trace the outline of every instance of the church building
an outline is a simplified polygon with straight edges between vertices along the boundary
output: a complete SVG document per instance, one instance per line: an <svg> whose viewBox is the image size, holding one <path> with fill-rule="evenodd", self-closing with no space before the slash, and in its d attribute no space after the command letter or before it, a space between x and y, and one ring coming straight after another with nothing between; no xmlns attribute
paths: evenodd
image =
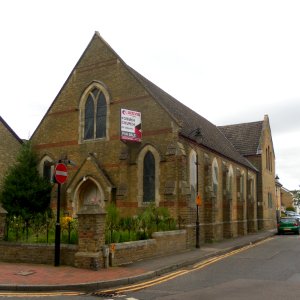
<svg viewBox="0 0 300 300"><path fill-rule="evenodd" d="M62 187L61 193L63 210L75 216L84 203L96 202L105 207L109 202L114 202L122 215L134 215L152 203L161 207L166 207L174 218L183 220L185 226L190 232L193 241L197 207L195 200L199 194L201 201L199 206L200 218L200 236L202 241L213 241L247 234L261 229L274 228L276 223L275 200L275 158L269 122L267 115L263 121L218 127L168 94L125 63L100 35L96 32L32 136L31 140L40 158L39 172L51 180L55 161L71 161L76 164L68 165L68 180ZM56 206L56 193L54 189L51 206Z"/></svg>

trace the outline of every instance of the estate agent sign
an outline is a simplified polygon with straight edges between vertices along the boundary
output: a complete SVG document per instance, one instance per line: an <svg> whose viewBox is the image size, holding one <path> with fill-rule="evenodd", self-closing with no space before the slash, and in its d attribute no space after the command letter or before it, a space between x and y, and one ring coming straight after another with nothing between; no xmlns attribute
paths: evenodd
<svg viewBox="0 0 300 300"><path fill-rule="evenodd" d="M120 123L121 125L121 137L120 135L121 140L131 141L136 142L141 142L142 138L141 117L141 112L134 111L126 109L121 109Z"/></svg>

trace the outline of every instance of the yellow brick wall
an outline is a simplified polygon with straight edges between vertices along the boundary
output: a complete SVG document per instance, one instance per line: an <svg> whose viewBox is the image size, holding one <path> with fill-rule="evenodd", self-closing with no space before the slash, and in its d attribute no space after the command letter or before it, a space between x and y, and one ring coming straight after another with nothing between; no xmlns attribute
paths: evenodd
<svg viewBox="0 0 300 300"><path fill-rule="evenodd" d="M0 123L0 135L1 139L0 144L0 171L1 169L0 176L0 189L3 183L3 180L9 169L9 168L15 164L21 145L20 141L7 129L6 125L1 122Z"/></svg>

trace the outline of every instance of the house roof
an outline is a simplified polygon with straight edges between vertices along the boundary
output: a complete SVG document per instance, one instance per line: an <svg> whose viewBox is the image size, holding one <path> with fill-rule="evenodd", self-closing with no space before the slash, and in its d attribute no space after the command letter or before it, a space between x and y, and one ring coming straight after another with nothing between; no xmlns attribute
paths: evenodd
<svg viewBox="0 0 300 300"><path fill-rule="evenodd" d="M181 135L218 153L232 160L255 170L257 169L244 157L237 151L233 145L217 127L206 119L171 96L133 69L127 65L127 67L149 93L181 126ZM200 140L198 135L200 134Z"/></svg>
<svg viewBox="0 0 300 300"><path fill-rule="evenodd" d="M259 154L260 146L260 141L262 133L263 125L263 121L258 121L256 122L244 123L225 126L218 126L219 130L223 132L226 137L242 155L247 156Z"/></svg>
<svg viewBox="0 0 300 300"><path fill-rule="evenodd" d="M0 115L0 124L1 122L4 126L15 139L22 144L23 142L23 140L19 138L19 137L11 128Z"/></svg>

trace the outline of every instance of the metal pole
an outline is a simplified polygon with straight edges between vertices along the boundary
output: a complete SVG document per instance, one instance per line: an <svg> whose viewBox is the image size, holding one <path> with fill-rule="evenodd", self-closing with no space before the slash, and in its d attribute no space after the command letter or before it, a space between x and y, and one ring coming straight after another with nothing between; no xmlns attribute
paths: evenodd
<svg viewBox="0 0 300 300"><path fill-rule="evenodd" d="M57 198L57 217L55 231L55 266L59 266L60 264L60 238L61 234L60 217L60 193L61 185L62 184L58 183Z"/></svg>
<svg viewBox="0 0 300 300"><path fill-rule="evenodd" d="M196 204L197 208L196 225L196 248L200 248L200 231L199 214L199 208L198 201ZM198 153L196 153L196 194L198 198Z"/></svg>
<svg viewBox="0 0 300 300"><path fill-rule="evenodd" d="M200 248L200 230L199 215L199 205L197 205L197 212L196 227L196 248Z"/></svg>

